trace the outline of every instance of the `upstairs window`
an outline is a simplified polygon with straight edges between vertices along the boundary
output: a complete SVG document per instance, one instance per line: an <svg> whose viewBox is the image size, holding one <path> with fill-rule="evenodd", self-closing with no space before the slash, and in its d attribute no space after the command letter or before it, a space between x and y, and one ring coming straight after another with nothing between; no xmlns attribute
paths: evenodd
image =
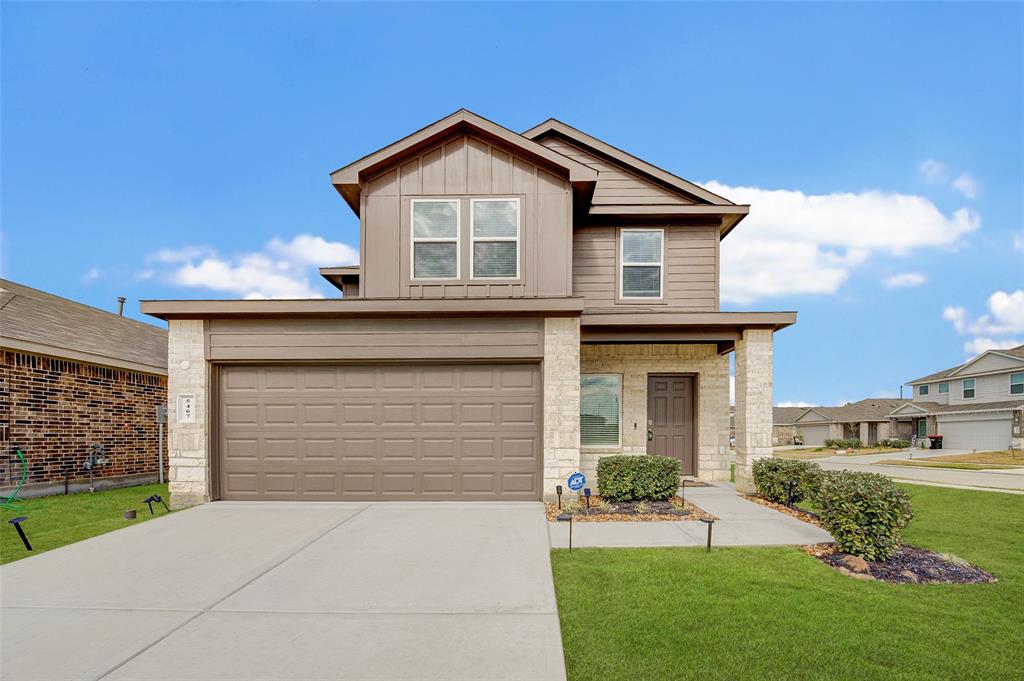
<svg viewBox="0 0 1024 681"><path fill-rule="evenodd" d="M514 279L519 278L519 199L475 199L471 201L472 245L471 255L472 269L472 278L477 279L493 278Z"/></svg>
<svg viewBox="0 0 1024 681"><path fill-rule="evenodd" d="M664 231L660 229L622 229L621 233L620 272L620 298L627 299L661 298L663 278L663 249Z"/></svg>
<svg viewBox="0 0 1024 681"><path fill-rule="evenodd" d="M943 394L947 394L949 391L949 382L941 382L938 386L938 393Z"/></svg>
<svg viewBox="0 0 1024 681"><path fill-rule="evenodd" d="M975 399L975 379L964 379L962 383L962 393L963 399Z"/></svg>
<svg viewBox="0 0 1024 681"><path fill-rule="evenodd" d="M459 275L459 229L460 215L459 202L455 200L431 199L419 199L411 201L412 267L413 279L457 279Z"/></svg>
<svg viewBox="0 0 1024 681"><path fill-rule="evenodd" d="M617 374L585 374L580 377L581 382L580 405L580 442L582 447L617 447L620 443L620 420L622 385L622 376Z"/></svg>
<svg viewBox="0 0 1024 681"><path fill-rule="evenodd" d="M919 388L919 395L921 396L925 396L929 394L929 386L927 385L921 385Z"/></svg>
<svg viewBox="0 0 1024 681"><path fill-rule="evenodd" d="M1010 375L1010 387L1009 391L1011 395L1020 395L1024 394L1024 372L1019 373L1014 373Z"/></svg>

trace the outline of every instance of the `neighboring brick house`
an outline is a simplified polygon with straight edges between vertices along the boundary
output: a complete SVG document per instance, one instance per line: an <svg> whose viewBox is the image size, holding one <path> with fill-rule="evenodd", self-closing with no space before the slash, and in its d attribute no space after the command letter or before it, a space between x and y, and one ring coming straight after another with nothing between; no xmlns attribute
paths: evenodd
<svg viewBox="0 0 1024 681"><path fill-rule="evenodd" d="M821 446L829 439L858 439L867 445L872 445L881 440L898 437L899 433L888 416L894 410L911 401L906 399L886 398L868 398L836 407L776 407L773 411L773 440L776 445L794 444L794 437L799 437L805 445Z"/></svg>
<svg viewBox="0 0 1024 681"><path fill-rule="evenodd" d="M796 322L795 312L724 312L719 309L720 243L750 210L553 119L521 135L463 109L332 173L332 185L360 220L360 265L324 268L320 273L343 293L333 300L143 301L143 311L169 322L171 497L176 507L216 500L539 500L580 469L596 488L595 467L600 456L659 454L679 458L683 474L709 480L728 480L734 461L738 488L750 490L752 462L772 454L772 352L774 332ZM730 451L729 353L735 354L735 458Z"/></svg>
<svg viewBox="0 0 1024 681"><path fill-rule="evenodd" d="M23 494L43 493L63 488L66 472L74 489L81 489L89 476L84 464L93 443L105 446L107 463L94 471L102 486L150 481L158 477L156 406L166 404L167 331L160 328L0 279L0 433L3 459L0 463L0 487L8 489L19 480L21 469L14 450L24 451L28 464L28 480Z"/></svg>

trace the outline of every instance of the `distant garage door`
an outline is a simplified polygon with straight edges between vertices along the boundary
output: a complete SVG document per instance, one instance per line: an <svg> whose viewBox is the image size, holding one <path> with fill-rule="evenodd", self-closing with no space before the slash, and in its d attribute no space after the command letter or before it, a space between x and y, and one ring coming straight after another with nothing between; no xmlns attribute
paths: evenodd
<svg viewBox="0 0 1024 681"><path fill-rule="evenodd" d="M1011 417L1009 412L995 413L989 414L956 415L938 418L938 433L943 436L943 449L1004 450L1008 448L1011 440Z"/></svg>
<svg viewBox="0 0 1024 681"><path fill-rule="evenodd" d="M421 365L331 366L225 366L220 369L218 422L220 498L227 500L538 500L541 496L541 392L539 366L527 364L467 365Z"/></svg>
<svg viewBox="0 0 1024 681"><path fill-rule="evenodd" d="M829 424L819 424L817 425L797 425L797 432L802 436L805 445L810 445L821 446L829 436Z"/></svg>

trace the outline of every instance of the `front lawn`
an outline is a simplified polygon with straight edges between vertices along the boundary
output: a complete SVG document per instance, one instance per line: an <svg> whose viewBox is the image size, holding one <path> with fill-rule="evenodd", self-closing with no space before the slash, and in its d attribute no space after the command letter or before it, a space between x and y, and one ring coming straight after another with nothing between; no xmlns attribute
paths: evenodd
<svg viewBox="0 0 1024 681"><path fill-rule="evenodd" d="M846 449L844 454L837 454L838 449L832 448L818 447L811 449L799 449L775 450L773 454L775 458L780 458L804 460L821 458L835 456L860 456L907 451L905 449L872 447L853 450Z"/></svg>
<svg viewBox="0 0 1024 681"><path fill-rule="evenodd" d="M935 458L930 458L926 459L904 460L884 460L876 462L879 464L912 467L923 467L953 469L964 470L992 470L1021 468L1021 465L1014 466L989 463L977 463L962 461L946 461Z"/></svg>
<svg viewBox="0 0 1024 681"><path fill-rule="evenodd" d="M554 550L552 558L569 679L999 679L1020 678L1024 657L1024 496L901 484L911 495L916 516L903 537L908 543L958 555L997 575L999 583L979 585L899 585L855 580L838 573L795 547L715 549L709 555L701 549L600 549Z"/></svg>
<svg viewBox="0 0 1024 681"><path fill-rule="evenodd" d="M10 562L166 514L167 512L161 504L154 504L154 516L150 515L147 505L142 500L156 493L167 500L167 484L152 484L96 492L35 498L14 502L24 510L20 511L0 509L0 563ZM8 524L8 520L18 516L28 516L22 526L34 550L30 552L26 551L14 527ZM137 509L137 520L124 520L123 511Z"/></svg>

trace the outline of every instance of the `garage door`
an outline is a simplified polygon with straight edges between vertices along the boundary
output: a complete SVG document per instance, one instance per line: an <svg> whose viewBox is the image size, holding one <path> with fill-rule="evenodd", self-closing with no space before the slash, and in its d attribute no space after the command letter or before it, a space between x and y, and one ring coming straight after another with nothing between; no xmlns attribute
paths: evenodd
<svg viewBox="0 0 1024 681"><path fill-rule="evenodd" d="M527 364L497 365L255 366L226 366L221 368L218 424L220 497L227 500L535 500L541 497L541 391L539 366Z"/></svg>
<svg viewBox="0 0 1024 681"><path fill-rule="evenodd" d="M804 444L809 445L822 446L824 442L829 436L829 424L821 424L819 425L801 425L797 426L797 430L803 437Z"/></svg>
<svg viewBox="0 0 1024 681"><path fill-rule="evenodd" d="M938 431L943 437L943 449L1007 450L1011 440L1011 418L1009 412L1004 413L964 415L938 417Z"/></svg>

